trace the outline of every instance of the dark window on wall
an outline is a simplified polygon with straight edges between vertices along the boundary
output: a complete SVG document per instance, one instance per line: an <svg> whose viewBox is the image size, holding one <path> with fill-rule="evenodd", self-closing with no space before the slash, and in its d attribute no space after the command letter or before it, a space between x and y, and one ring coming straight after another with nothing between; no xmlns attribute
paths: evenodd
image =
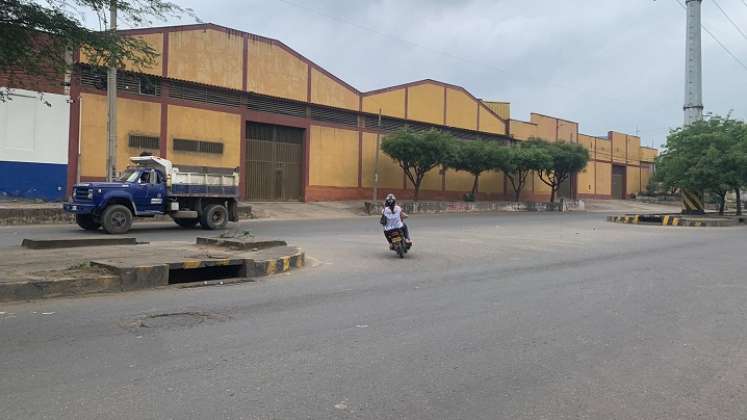
<svg viewBox="0 0 747 420"><path fill-rule="evenodd" d="M173 147L175 151L193 152L200 153L219 154L223 154L223 143L205 141L181 139L173 139Z"/></svg>
<svg viewBox="0 0 747 420"><path fill-rule="evenodd" d="M146 95L153 96L157 95L157 80L151 77L145 76L139 76L139 93L142 95Z"/></svg>
<svg viewBox="0 0 747 420"><path fill-rule="evenodd" d="M132 148L158 150L160 147L160 141L159 137L149 136L130 134L128 141L128 146Z"/></svg>

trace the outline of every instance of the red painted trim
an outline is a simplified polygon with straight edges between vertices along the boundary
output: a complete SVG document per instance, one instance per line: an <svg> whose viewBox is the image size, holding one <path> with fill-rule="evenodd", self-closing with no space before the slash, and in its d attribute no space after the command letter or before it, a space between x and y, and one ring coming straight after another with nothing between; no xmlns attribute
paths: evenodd
<svg viewBox="0 0 747 420"><path fill-rule="evenodd" d="M77 177L78 167L78 152L80 140L81 95L80 84L80 74L77 69L74 69L71 77L70 94L71 104L70 102L68 141L68 161L66 189L66 194L72 194L72 189ZM77 50L74 55L74 61L79 61L79 53Z"/></svg>
<svg viewBox="0 0 747 420"><path fill-rule="evenodd" d="M447 89L445 86L443 89L443 125L446 126L447 124Z"/></svg>
<svg viewBox="0 0 747 420"><path fill-rule="evenodd" d="M555 140L556 142L559 141L559 120L557 119L555 119L556 130L556 138Z"/></svg>
<svg viewBox="0 0 747 420"><path fill-rule="evenodd" d="M306 101L311 103L312 85L312 75L311 64L307 62L307 97Z"/></svg>
<svg viewBox="0 0 747 420"><path fill-rule="evenodd" d="M242 66L242 90L247 92L248 78L248 35L243 33L242 61L243 65Z"/></svg>
<svg viewBox="0 0 747 420"><path fill-rule="evenodd" d="M85 176L81 176L81 182L104 182L106 181L106 177L101 177Z"/></svg>
<svg viewBox="0 0 747 420"><path fill-rule="evenodd" d="M476 127L476 131L480 131L480 112L481 108L480 103L477 103L477 108Z"/></svg>
<svg viewBox="0 0 747 420"><path fill-rule="evenodd" d="M408 120L409 110L409 87L405 87L405 99L404 118L406 120Z"/></svg>
<svg viewBox="0 0 747 420"><path fill-rule="evenodd" d="M169 32L165 32L163 35L162 59L162 77L167 78L169 73L169 53L170 47L169 36Z"/></svg>
<svg viewBox="0 0 747 420"><path fill-rule="evenodd" d="M304 201L308 201L309 190L310 168L310 129L306 128L304 136L304 167L302 172L303 176L302 184Z"/></svg>
<svg viewBox="0 0 747 420"><path fill-rule="evenodd" d="M160 109L161 114L160 117L160 150L159 150L161 158L167 158L168 154L168 96L169 88L168 83L163 83L161 90L161 95L162 101Z"/></svg>
<svg viewBox="0 0 747 420"><path fill-rule="evenodd" d="M247 139L246 141L247 133L246 134L247 121L245 115L241 120L240 137L240 146L239 185L240 199L247 200L246 184L245 179L246 175L247 145Z"/></svg>
<svg viewBox="0 0 747 420"><path fill-rule="evenodd" d="M362 171L363 149L363 132L359 130L358 135L358 187L362 187L362 175L363 177Z"/></svg>

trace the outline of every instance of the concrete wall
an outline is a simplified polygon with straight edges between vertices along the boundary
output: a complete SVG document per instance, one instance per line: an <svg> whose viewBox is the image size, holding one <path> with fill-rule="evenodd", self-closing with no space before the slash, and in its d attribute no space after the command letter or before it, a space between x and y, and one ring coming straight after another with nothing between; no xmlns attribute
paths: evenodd
<svg viewBox="0 0 747 420"><path fill-rule="evenodd" d="M242 120L239 115L180 106L168 105L168 158L177 165L217 167L231 169L239 167L241 159L241 130ZM181 139L216 142L223 144L223 153L219 154L181 151L174 150L173 145L175 138Z"/></svg>
<svg viewBox="0 0 747 420"><path fill-rule="evenodd" d="M408 97L407 102L408 118L417 121L435 124L444 124L444 87L434 84L421 84L408 87Z"/></svg>
<svg viewBox="0 0 747 420"><path fill-rule="evenodd" d="M477 130L477 121L478 103L463 91L451 88L446 88L446 125L471 130Z"/></svg>
<svg viewBox="0 0 747 420"><path fill-rule="evenodd" d="M64 199L68 158L68 136L70 107L68 101L69 97L65 95L35 92L21 89L13 89L9 94L9 99L0 103L0 197L5 196L57 200Z"/></svg>
<svg viewBox="0 0 747 420"><path fill-rule="evenodd" d="M309 185L316 186L349 187L358 187L359 136L357 131L311 125L310 129L309 170Z"/></svg>
<svg viewBox="0 0 747 420"><path fill-rule="evenodd" d="M311 102L332 107L343 108L357 111L359 108L359 96L356 92L316 69L312 67L311 72Z"/></svg>
<svg viewBox="0 0 747 420"><path fill-rule="evenodd" d="M308 73L309 67L306 62L280 46L262 38L250 37L248 41L247 74L247 89L251 92L306 102L308 94Z"/></svg>
<svg viewBox="0 0 747 420"><path fill-rule="evenodd" d="M234 89L242 89L243 65L243 35L237 32L233 33L209 29L170 32L169 37L168 74L170 78L193 81L205 84Z"/></svg>
<svg viewBox="0 0 747 420"><path fill-rule="evenodd" d="M370 95L363 96L362 103L362 110L367 113L378 114L380 109L383 115L398 118L405 118L405 100L406 92L405 88L395 89L397 90L385 91Z"/></svg>

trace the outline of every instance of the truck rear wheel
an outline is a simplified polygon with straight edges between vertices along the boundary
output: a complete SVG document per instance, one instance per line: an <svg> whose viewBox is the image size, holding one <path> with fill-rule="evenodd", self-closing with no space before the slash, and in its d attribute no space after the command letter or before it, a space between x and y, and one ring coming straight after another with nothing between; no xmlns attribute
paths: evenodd
<svg viewBox="0 0 747 420"><path fill-rule="evenodd" d="M82 229L91 231L95 231L99 229L102 225L90 214L76 214L75 217L76 222Z"/></svg>
<svg viewBox="0 0 747 420"><path fill-rule="evenodd" d="M212 230L225 228L228 221L228 213L225 206L216 204L211 204L206 206L201 215L200 222L203 229Z"/></svg>
<svg viewBox="0 0 747 420"><path fill-rule="evenodd" d="M105 231L110 234L123 234L128 232L131 227L133 215L129 208L123 205L117 205L107 206L102 216L102 223Z"/></svg>
<svg viewBox="0 0 747 420"><path fill-rule="evenodd" d="M193 228L198 224L199 220L198 218L173 218L174 222L178 225L183 228Z"/></svg>

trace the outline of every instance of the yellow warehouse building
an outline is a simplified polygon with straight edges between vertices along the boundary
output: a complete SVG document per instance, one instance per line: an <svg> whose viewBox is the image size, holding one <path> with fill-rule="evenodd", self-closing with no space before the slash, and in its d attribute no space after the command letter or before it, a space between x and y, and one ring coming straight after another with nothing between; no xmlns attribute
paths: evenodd
<svg viewBox="0 0 747 420"><path fill-rule="evenodd" d="M581 143L591 154L589 165L562 188L561 195L571 198L625 198L643 191L652 173L657 150L641 146L639 137L610 131L605 138L580 133L578 122L534 113L525 121L510 118L510 103L481 100L461 87L429 79L367 92L357 90L279 41L211 24L129 30L122 33L144 39L161 55L154 65L143 69L121 69L118 82L117 117L117 169L125 169L128 157L147 151L172 160L176 166L240 172L242 198L249 200L301 200L305 201L367 199L372 195L377 133L385 135L405 126L415 130L440 129L466 141L481 139L509 144L537 136L546 140ZM79 57L80 66L71 83L70 136L68 186L77 180L102 180L106 173L106 74L87 65L84 57ZM465 173L433 170L422 183L422 199L460 199L472 187L472 177ZM403 198L411 197L413 190L400 168L382 153L379 159L380 193L392 192ZM510 189L501 173L486 173L479 180L479 199L502 199L511 197ZM548 200L550 190L536 176L529 181L522 197L527 200ZM382 114L381 127L378 122L378 112Z"/></svg>

